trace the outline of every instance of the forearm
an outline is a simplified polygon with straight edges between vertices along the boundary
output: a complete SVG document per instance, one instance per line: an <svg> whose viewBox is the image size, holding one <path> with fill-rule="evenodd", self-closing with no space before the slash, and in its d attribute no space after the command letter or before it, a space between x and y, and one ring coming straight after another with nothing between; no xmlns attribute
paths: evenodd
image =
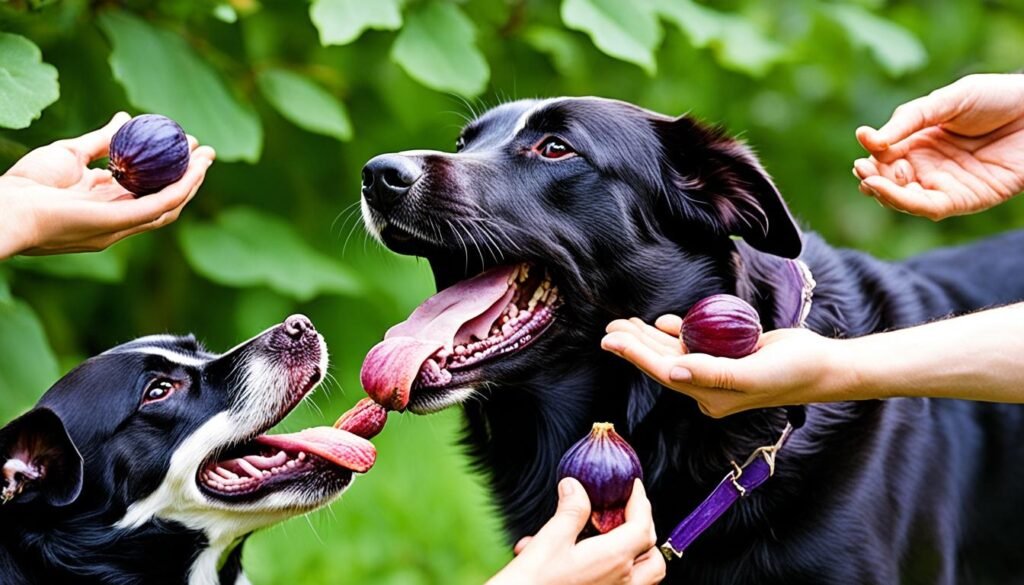
<svg viewBox="0 0 1024 585"><path fill-rule="evenodd" d="M1024 303L975 313L911 328L840 342L835 366L838 370L837 399L861 399L903 396L937 397L1006 402L1024 402Z"/></svg>

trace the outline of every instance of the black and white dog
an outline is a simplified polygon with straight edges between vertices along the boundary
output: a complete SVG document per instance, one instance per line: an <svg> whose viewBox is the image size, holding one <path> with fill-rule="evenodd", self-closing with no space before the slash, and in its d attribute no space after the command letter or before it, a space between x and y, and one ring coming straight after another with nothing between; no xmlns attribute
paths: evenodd
<svg viewBox="0 0 1024 585"><path fill-rule="evenodd" d="M115 348L85 362L53 386L32 410L0 430L0 463L3 467L0 513L0 581L5 585L126 584L187 583L194 585L225 585L247 582L240 566L243 540L255 530L323 506L345 490L357 472L366 472L375 461L376 451L368 440L334 428L316 428L289 435L262 435L281 420L321 382L328 363L327 347L308 318L296 315L222 355L209 354L193 337L149 336Z"/></svg>
<svg viewBox="0 0 1024 585"><path fill-rule="evenodd" d="M640 454L661 537L698 505L736 461L775 441L786 420L782 408L756 411L716 420L703 416L692 399L657 386L634 367L599 348L606 324L615 318L683 313L699 299L718 293L740 294L757 307L766 330L778 327L774 315L787 286L778 278L785 258L801 258L818 281L807 326L824 335L853 337L1024 299L1024 233L1013 233L891 264L852 250L838 250L797 227L771 180L746 146L687 117L670 118L623 102L592 98L560 98L504 103L465 126L455 152L413 151L376 157L363 170L363 213L368 229L394 251L428 258L440 291L389 333L364 362L363 385L380 403L422 414L462 403L467 417L465 444L477 465L486 472L512 541L536 531L553 511L558 458L597 421L614 421ZM670 567L667 582L685 584L1011 583L1024 581L1024 561L1017 548L1024 537L1024 408L944 400L898 399L812 406L778 460L776 477L740 502Z"/></svg>

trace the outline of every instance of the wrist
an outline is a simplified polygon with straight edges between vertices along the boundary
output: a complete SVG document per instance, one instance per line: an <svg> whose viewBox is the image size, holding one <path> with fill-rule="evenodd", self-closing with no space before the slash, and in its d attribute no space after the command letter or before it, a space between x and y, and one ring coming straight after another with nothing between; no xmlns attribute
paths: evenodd
<svg viewBox="0 0 1024 585"><path fill-rule="evenodd" d="M834 401L861 400L865 398L864 393L865 388L868 384L869 374L860 366L865 362L856 339L828 339L823 361L825 374L820 387L824 390L824 394L827 400Z"/></svg>
<svg viewBox="0 0 1024 585"><path fill-rule="evenodd" d="M0 261L6 260L32 247L33 243L27 235L34 232L34 217L30 210L25 207L20 193L24 188L16 179L6 176L0 176Z"/></svg>

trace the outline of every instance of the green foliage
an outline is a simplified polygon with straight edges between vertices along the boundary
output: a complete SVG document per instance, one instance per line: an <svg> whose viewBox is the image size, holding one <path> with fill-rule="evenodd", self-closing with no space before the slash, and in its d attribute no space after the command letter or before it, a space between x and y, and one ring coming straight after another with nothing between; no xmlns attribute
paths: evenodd
<svg viewBox="0 0 1024 585"><path fill-rule="evenodd" d="M414 148L450 149L465 115L517 97L591 94L627 100L669 114L688 113L740 133L756 150L799 218L834 242L894 258L1024 224L1024 206L1012 203L978 216L932 222L893 213L859 195L849 169L861 152L852 135L858 124L881 124L895 106L973 71L1018 69L1024 49L1024 5L1018 0L924 2L920 0L815 1L579 0L260 0L126 0L122 2L11 0L1 3L0 66L0 126L31 127L0 133L0 170L31 148L98 127L120 109L168 114L220 154L202 189L177 225L124 242L101 254L12 261L0 264L0 422L26 409L58 375L88 356L145 333L193 331L213 350L223 350L298 311L310 316L331 346L333 383L282 424L286 431L332 421L361 396L357 374L366 351L434 289L427 264L385 252L359 227L360 168L375 153ZM455 412L424 418L396 414L379 440L379 465L329 509L255 535L246 558L252 583L480 584L509 558L485 491L455 445L460 420ZM22 99L10 77L38 82Z"/></svg>
<svg viewBox="0 0 1024 585"><path fill-rule="evenodd" d="M213 224L184 223L179 230L182 251L196 272L218 283L238 287L265 285L277 292L300 301L307 301L321 294L352 294L361 292L360 282L348 268L308 247L281 219L248 208L234 208L221 213Z"/></svg>
<svg viewBox="0 0 1024 585"><path fill-rule="evenodd" d="M11 128L25 128L40 115L43 109L58 99L59 94L57 70L52 66L43 62L41 52L36 45L24 37L7 33L0 33L0 55L4 56L0 64L0 126Z"/></svg>
<svg viewBox="0 0 1024 585"><path fill-rule="evenodd" d="M22 412L32 405L41 393L54 382L58 374L57 361L50 348L43 327L30 307L23 301L9 299L0 303L0 347L0 394L4 399L4 410L11 414Z"/></svg>
<svg viewBox="0 0 1024 585"><path fill-rule="evenodd" d="M174 119L188 131L216 149L222 161L242 160L254 162L259 158L262 140L262 128L254 112L233 96L221 77L174 32L156 27L135 16L119 11L109 11L98 16L99 24L110 39L113 49L110 56L110 65L115 77L125 88L129 102L142 111L160 112Z"/></svg>
<svg viewBox="0 0 1024 585"><path fill-rule="evenodd" d="M335 137L340 140L345 141L352 139L352 127L345 107L329 93L301 75L282 69L270 69L259 72L257 79L260 89L264 96L284 117L298 126L312 132Z"/></svg>
<svg viewBox="0 0 1024 585"><path fill-rule="evenodd" d="M647 73L655 74L656 66L653 52L661 40L661 29L655 12L647 0L639 0L635 2L623 2L616 0L563 0L561 11L562 19L568 27L586 32L590 35L596 47L611 56L640 65Z"/></svg>
<svg viewBox="0 0 1024 585"><path fill-rule="evenodd" d="M927 53L919 41L905 29L873 14L864 8L855 5L843 6L832 6L827 10L845 30L854 44L868 48L874 56L890 75L897 76L918 69L927 62Z"/></svg>
<svg viewBox="0 0 1024 585"><path fill-rule="evenodd" d="M476 27L456 5L438 0L431 0L413 10L407 17L407 21L395 41L392 51L392 57L410 76L427 86L440 91L451 90L467 96L476 96L483 91L489 76L487 63L475 45Z"/></svg>
<svg viewBox="0 0 1024 585"><path fill-rule="evenodd" d="M377 0L373 2L367 2L360 0L315 0L310 7L310 17L320 33L320 42L324 45L345 45L355 40L368 28L383 30L396 30L402 26L399 0Z"/></svg>

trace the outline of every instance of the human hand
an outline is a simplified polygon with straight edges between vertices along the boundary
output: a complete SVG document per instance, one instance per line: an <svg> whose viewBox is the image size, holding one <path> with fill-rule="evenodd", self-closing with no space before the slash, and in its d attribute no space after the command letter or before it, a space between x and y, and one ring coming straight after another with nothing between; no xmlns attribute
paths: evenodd
<svg viewBox="0 0 1024 585"><path fill-rule="evenodd" d="M628 360L662 385L690 396L696 400L704 414L717 418L750 409L845 399L839 393L842 389L856 386L845 380L850 370L840 366L839 341L823 337L807 329L780 329L763 334L759 340L756 352L741 359L720 358L698 353L687 353L679 338L682 319L674 315L664 315L656 321L656 328L639 319L617 320L608 325L602 348Z"/></svg>
<svg viewBox="0 0 1024 585"><path fill-rule="evenodd" d="M856 137L872 157L855 161L854 172L861 181L860 190L890 207L934 220L981 211L1003 202L1024 190L1024 74L984 74L967 76L928 95L896 108L890 120L878 130L865 126L857 129Z"/></svg>
<svg viewBox="0 0 1024 585"><path fill-rule="evenodd" d="M606 533L575 542L589 520L591 512L590 502L582 485L575 479L567 478L558 483L559 503L555 515L535 536L522 539L515 547L516 558L486 584L489 585L606 585L643 585L659 583L664 577L666 568L662 554L655 547L656 537L650 504L641 481L636 479L632 494L625 511L625 523Z"/></svg>
<svg viewBox="0 0 1024 585"><path fill-rule="evenodd" d="M180 180L157 193L138 199L114 181L109 170L88 168L89 162L107 155L112 136L131 116L120 112L104 127L77 138L58 141L31 151L0 177L0 260L18 254L38 255L101 250L128 236L157 228L175 221L183 208L195 195L215 157L215 151L207 146L198 147L196 140L190 136L191 161L185 175Z"/></svg>

